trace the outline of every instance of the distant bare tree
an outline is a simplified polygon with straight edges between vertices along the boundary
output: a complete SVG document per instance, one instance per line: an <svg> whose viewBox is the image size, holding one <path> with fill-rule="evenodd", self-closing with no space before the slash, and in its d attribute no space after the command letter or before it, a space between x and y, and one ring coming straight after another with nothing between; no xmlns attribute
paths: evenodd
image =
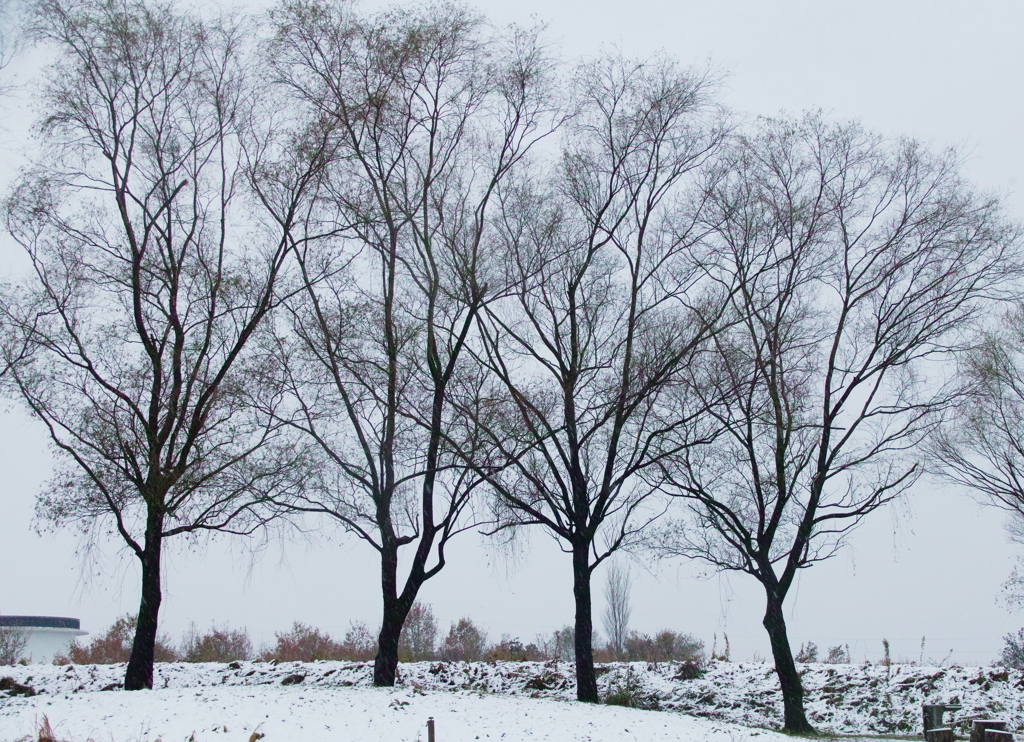
<svg viewBox="0 0 1024 742"><path fill-rule="evenodd" d="M969 324L985 312L991 298L1007 280L1018 249L1018 230L1004 220L998 200L973 194L961 178L955 153L931 154L912 141L882 139L853 124L832 125L815 114L800 120L764 120L752 136L738 137L708 189L709 207L703 214L718 252L722 281L738 286L732 300L735 323L715 338L717 352L696 366L689 392L705 396L722 432L711 446L686 450L664 467L669 489L689 501L693 518L656 546L664 553L700 558L719 569L746 572L762 583L767 598L764 618L782 691L787 732L811 732L803 708L803 693L786 629L782 607L798 571L835 554L846 535L866 517L907 490L921 474L919 447L958 395L941 377L943 364L958 352Z"/></svg>
<svg viewBox="0 0 1024 742"><path fill-rule="evenodd" d="M437 640L438 629L436 619L430 605L419 603L414 603L407 616L403 626L399 647L399 656L401 660L414 662L433 659Z"/></svg>
<svg viewBox="0 0 1024 742"><path fill-rule="evenodd" d="M451 661L477 661L483 659L487 646L487 638L485 633L468 618L460 618L457 623L451 625L450 629L439 649L439 657L444 660Z"/></svg>
<svg viewBox="0 0 1024 742"><path fill-rule="evenodd" d="M290 503L295 510L327 516L372 546L379 555L383 611L373 683L395 684L400 633L422 585L444 567L449 539L472 524L466 510L479 481L452 451L453 442L473 450L476 433L449 403L455 386L465 393L466 341L486 300L497 258L490 218L496 190L529 151L558 121L548 92L553 71L536 32L515 29L498 35L465 7L443 4L423 10L395 9L373 16L356 16L347 3L307 2L284 5L276 11L275 74L292 90L294 105L331 130L336 153L321 210L346 230L344 241L299 255L306 285L289 305L292 324L267 343L281 371L280 383L295 412L287 421L304 434L324 459L305 496ZM401 576L399 553L411 553Z"/></svg>
<svg viewBox="0 0 1024 742"><path fill-rule="evenodd" d="M41 0L33 6L32 34L57 50L40 101L46 112L39 125L48 153L20 183L5 205L7 227L32 264L15 302L6 306L7 327L31 346L29 361L12 366L17 396L46 427L57 455L56 471L37 501L39 516L58 525L75 524L91 539L119 538L141 565L141 601L124 686L129 690L151 687L161 597L161 565L165 539L214 532L250 534L266 520L260 501L291 481L296 459L276 420L248 403L255 377L248 341L279 300L275 290L298 238L297 224L320 167L315 138L298 147L294 138L282 143L259 113L258 103L270 94L249 72L256 66L247 47L248 28L230 19L206 22L162 4L125 0Z"/></svg>
<svg viewBox="0 0 1024 742"><path fill-rule="evenodd" d="M593 662L591 572L624 544L630 543L661 510L650 498L659 489L642 478L664 457L693 442L687 435L701 415L669 395L683 370L714 333L723 303L720 290L705 291L703 270L692 249L700 238L694 229L697 206L688 200L688 175L711 157L724 137L718 110L710 99L715 82L705 73L681 69L667 58L638 62L612 57L583 64L573 80L575 118L569 123L563 153L550 177L526 179L503 191L505 295L480 314L481 342L474 346L477 360L490 374L483 394L467 395L462 414L487 432L486 458L473 463L493 491L498 529L535 525L546 528L572 557L577 695L582 702L599 701Z"/></svg>
<svg viewBox="0 0 1024 742"><path fill-rule="evenodd" d="M608 639L608 645L617 657L622 658L624 650L624 643L629 631L631 579L630 571L628 565L623 565L620 560L611 561L606 578L605 595L606 605L603 617L603 623Z"/></svg>

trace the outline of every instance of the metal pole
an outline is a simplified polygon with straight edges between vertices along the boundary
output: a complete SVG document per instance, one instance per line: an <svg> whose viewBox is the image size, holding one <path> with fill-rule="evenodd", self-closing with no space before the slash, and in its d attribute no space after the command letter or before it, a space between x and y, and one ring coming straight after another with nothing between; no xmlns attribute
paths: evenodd
<svg viewBox="0 0 1024 742"><path fill-rule="evenodd" d="M429 717L427 722L428 738L428 742L435 742L435 723L433 717Z"/></svg>

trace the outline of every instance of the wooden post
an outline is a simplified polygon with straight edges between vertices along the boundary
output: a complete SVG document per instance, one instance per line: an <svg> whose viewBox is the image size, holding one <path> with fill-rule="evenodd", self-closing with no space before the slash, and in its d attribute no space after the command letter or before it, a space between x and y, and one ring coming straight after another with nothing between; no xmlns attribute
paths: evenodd
<svg viewBox="0 0 1024 742"><path fill-rule="evenodd" d="M970 737L970 742L985 742L985 730L991 730L1006 731L1006 721L990 719L988 720L974 720Z"/></svg>
<svg viewBox="0 0 1024 742"><path fill-rule="evenodd" d="M922 708L923 712L923 730L927 740L928 731L942 727L942 718L945 707L943 705L931 704L924 704Z"/></svg>
<svg viewBox="0 0 1024 742"><path fill-rule="evenodd" d="M433 717L429 717L427 722L428 738L428 742L435 742L435 723Z"/></svg>
<svg viewBox="0 0 1024 742"><path fill-rule="evenodd" d="M992 729L986 729L984 733L984 742L1014 742L1014 735L1008 731Z"/></svg>
<svg viewBox="0 0 1024 742"><path fill-rule="evenodd" d="M943 713L961 710L962 706L958 704L922 704L923 718L923 731L926 738L929 731L933 729L945 728L943 722Z"/></svg>
<svg viewBox="0 0 1024 742"><path fill-rule="evenodd" d="M937 729L929 729L925 734L926 742L955 742L954 734L952 728L939 728Z"/></svg>

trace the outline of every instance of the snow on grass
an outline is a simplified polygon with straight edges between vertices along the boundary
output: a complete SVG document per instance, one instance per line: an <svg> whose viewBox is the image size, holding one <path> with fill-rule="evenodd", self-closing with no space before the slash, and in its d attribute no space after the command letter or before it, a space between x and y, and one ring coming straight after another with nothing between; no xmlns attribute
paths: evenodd
<svg viewBox="0 0 1024 742"><path fill-rule="evenodd" d="M125 666L27 666L0 670L41 695L0 700L0 741L27 735L45 712L60 737L71 740L186 740L194 730L197 739L247 739L259 724L270 742L280 739L327 740L426 740L423 726L428 715L437 718L439 740L628 740L635 739L720 740L775 740L775 735L762 730L781 727L781 695L773 669L767 664L715 662L700 678L686 679L679 664L618 663L598 666L601 696L618 691L649 710L576 704L572 663L416 663L400 665L400 686L395 689L372 689L372 665L340 662L282 663L243 662L229 664L158 664L154 691L142 693L102 692L120 686ZM960 703L964 708L946 717L963 733L974 718L1007 719L1010 730L1024 730L1024 673L997 668L824 665L801 665L808 719L821 731L849 734L920 734L922 703ZM232 730L212 738L212 729Z"/></svg>
<svg viewBox="0 0 1024 742"><path fill-rule="evenodd" d="M189 740L249 740L255 731L265 735L264 742L299 740L305 742L410 741L426 739L425 722L434 717L438 742L461 742L474 740L550 742L648 740L655 742L783 742L780 734L675 714L666 714L619 707L578 704L550 699L417 690L409 687L391 689L327 686L248 685L166 689L131 693L84 692L58 695L41 695L9 702L0 709L0 740L9 741L33 734L44 713L58 739L80 742L87 740L119 742Z"/></svg>

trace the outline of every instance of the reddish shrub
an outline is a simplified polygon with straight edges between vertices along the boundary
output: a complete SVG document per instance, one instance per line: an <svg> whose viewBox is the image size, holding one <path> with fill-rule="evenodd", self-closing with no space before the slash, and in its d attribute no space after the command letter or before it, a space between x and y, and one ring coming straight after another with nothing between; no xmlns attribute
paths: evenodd
<svg viewBox="0 0 1024 742"><path fill-rule="evenodd" d="M289 632L275 632L276 643L273 648L264 652L262 658L266 660L311 662L317 660L335 660L346 659L343 645L336 642L327 634L296 621Z"/></svg>
<svg viewBox="0 0 1024 742"><path fill-rule="evenodd" d="M250 660L253 655L252 643L245 629L235 630L211 628L209 632L200 637L194 624L185 635L181 649L182 659L188 662L228 662Z"/></svg>
<svg viewBox="0 0 1024 742"><path fill-rule="evenodd" d="M96 636L87 644L83 646L77 640L72 643L67 654L54 656L54 664L111 664L128 662L131 654L136 624L136 617L127 614L116 620L103 635ZM157 662L177 662L178 656L172 645L166 637L157 636L155 658Z"/></svg>

